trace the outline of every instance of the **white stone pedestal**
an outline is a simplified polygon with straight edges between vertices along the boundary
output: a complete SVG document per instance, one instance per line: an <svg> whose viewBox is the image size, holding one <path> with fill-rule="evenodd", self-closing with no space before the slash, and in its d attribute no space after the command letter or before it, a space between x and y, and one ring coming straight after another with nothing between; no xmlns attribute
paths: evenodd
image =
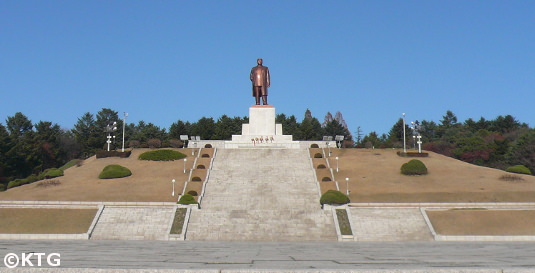
<svg viewBox="0 0 535 273"><path fill-rule="evenodd" d="M232 135L232 141L227 141L225 145L226 148L236 148L273 147L288 148L299 147L299 141L293 141L293 135L283 135L282 130L282 124L275 124L275 118L276 114L275 107L271 105L254 105L249 108L249 124L242 124L242 135Z"/></svg>

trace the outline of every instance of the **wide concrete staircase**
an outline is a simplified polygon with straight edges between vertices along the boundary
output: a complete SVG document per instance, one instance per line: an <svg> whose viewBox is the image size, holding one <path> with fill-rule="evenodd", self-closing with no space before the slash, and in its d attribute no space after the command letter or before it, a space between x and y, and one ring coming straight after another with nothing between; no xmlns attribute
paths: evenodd
<svg viewBox="0 0 535 273"><path fill-rule="evenodd" d="M313 172L310 165L307 150L293 149L220 149L217 153L206 189L205 196L202 201L202 210L193 210L186 234L186 240L258 241L336 241L337 238L332 216L330 211L324 211L320 208L318 191Z"/></svg>

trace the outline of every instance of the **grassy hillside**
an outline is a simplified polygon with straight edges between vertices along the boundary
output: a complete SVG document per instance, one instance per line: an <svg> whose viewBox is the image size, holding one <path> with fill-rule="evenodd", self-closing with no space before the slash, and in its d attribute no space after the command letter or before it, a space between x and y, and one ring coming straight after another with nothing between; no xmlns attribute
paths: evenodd
<svg viewBox="0 0 535 273"><path fill-rule="evenodd" d="M74 166L65 170L65 176L52 179L60 183L51 183L46 180L0 192L0 200L44 200L67 201L162 201L177 202L177 196L171 196L172 188L171 180L176 179L175 192L181 193L188 174L183 173L184 164L183 160L164 162L158 162L138 160L138 155L150 149L135 149L129 158L107 158L97 159L93 157L84 161L81 167ZM98 179L99 174L106 165L117 164L126 167L132 171L132 176L118 179ZM191 168L194 160L191 156L191 149L175 149L184 152L187 156L187 168Z"/></svg>
<svg viewBox="0 0 535 273"><path fill-rule="evenodd" d="M524 180L511 182L500 180L501 176L508 173L494 169L476 166L431 152L429 158L420 158L428 168L429 174L421 176L405 176L400 174L401 164L408 162L411 158L403 158L396 155L396 150L346 149L332 149L331 166L336 168L335 156L339 156L339 173L335 173L335 180L339 181L340 191L346 193L345 178L349 176L350 202L496 202L535 201L535 176L519 175ZM176 179L176 192L181 193L187 177L183 172L183 160L164 162L141 161L136 158L149 149L136 149L129 158L109 158L99 159L91 158L83 162L82 166L67 169L63 177L51 179L60 182L44 184L50 181L39 182L0 192L0 200L56 200L89 201L176 201L177 197L171 197L171 180ZM104 167L111 164L118 164L126 167L132 171L132 176L119 179L102 180L97 177ZM187 155L187 169L191 168L194 160L191 156L191 150L176 149Z"/></svg>
<svg viewBox="0 0 535 273"><path fill-rule="evenodd" d="M339 181L340 190L346 193L345 178L350 178L349 183L351 202L516 202L535 202L535 176L517 175L524 180L512 182L501 180L501 175L510 174L500 170L470 164L432 152L428 158L419 158L428 168L429 174L420 176L406 176L400 174L400 168L402 164L407 162L412 158L403 158L396 155L396 150L388 149L331 149L332 153L330 160L332 167L336 168L335 156L339 156L339 173L334 172L336 180Z"/></svg>

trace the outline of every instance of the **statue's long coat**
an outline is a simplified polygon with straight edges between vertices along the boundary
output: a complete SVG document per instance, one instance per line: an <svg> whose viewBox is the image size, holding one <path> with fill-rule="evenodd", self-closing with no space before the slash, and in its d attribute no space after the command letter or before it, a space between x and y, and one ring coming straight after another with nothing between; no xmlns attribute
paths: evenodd
<svg viewBox="0 0 535 273"><path fill-rule="evenodd" d="M267 96L268 94L268 88L270 85L270 76L268 67L260 65L256 66L251 69L250 78L253 88L253 97L255 96L254 91L254 87L257 86L261 86L260 92L259 96Z"/></svg>

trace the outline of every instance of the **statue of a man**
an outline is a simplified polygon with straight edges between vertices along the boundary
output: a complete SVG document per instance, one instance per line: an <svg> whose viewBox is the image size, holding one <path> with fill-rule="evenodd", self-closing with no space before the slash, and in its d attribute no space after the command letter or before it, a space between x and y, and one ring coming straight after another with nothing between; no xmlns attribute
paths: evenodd
<svg viewBox="0 0 535 273"><path fill-rule="evenodd" d="M260 105L260 98L262 98L263 105L268 105L267 100L268 91L268 87L270 87L270 76L268 67L262 65L263 60L260 58L256 60L258 65L252 68L250 75L250 79L252 83L252 93L256 101L256 105Z"/></svg>

